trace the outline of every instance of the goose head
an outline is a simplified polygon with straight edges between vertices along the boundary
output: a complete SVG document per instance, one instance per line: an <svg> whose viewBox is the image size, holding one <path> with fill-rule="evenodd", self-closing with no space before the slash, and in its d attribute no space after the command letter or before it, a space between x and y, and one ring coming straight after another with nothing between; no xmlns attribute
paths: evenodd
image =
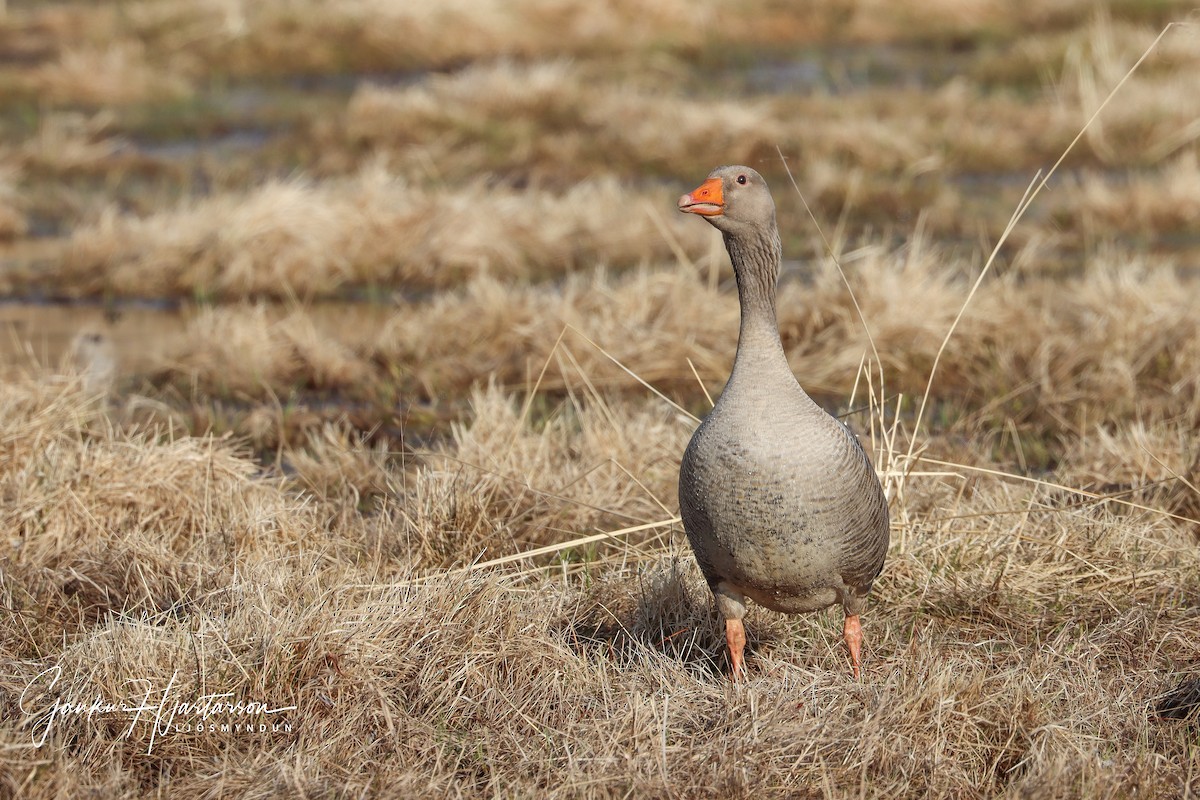
<svg viewBox="0 0 1200 800"><path fill-rule="evenodd" d="M722 166L712 171L700 186L679 198L678 207L681 212L699 215L728 236L743 239L749 239L773 229L775 225L775 206L766 182L758 172L747 166Z"/></svg>

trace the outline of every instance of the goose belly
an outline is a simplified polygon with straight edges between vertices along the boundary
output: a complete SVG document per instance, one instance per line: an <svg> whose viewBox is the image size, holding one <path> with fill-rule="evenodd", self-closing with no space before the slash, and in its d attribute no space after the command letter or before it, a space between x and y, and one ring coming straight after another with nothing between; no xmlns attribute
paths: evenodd
<svg viewBox="0 0 1200 800"><path fill-rule="evenodd" d="M707 578L724 580L767 608L793 613L823 608L845 597L847 592L868 588L881 567L886 543L886 505L881 543L877 511L883 496L873 469L838 423L828 420L838 427L809 438L780 436L777 432L759 436L723 436L721 431L701 426L685 454L680 483L681 512L691 545Z"/></svg>

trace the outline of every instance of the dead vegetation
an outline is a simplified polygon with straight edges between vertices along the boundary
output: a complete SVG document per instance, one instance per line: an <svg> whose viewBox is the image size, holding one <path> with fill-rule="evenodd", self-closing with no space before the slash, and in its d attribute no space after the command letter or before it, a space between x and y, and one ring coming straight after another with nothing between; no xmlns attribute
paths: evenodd
<svg viewBox="0 0 1200 800"><path fill-rule="evenodd" d="M791 797L1180 797L1198 790L1193 693L1200 656L1200 350L1195 28L1177 26L1089 131L972 295L982 262L1036 169L1051 163L1166 22L1187 12L1179 3L837 3L802 9L768 0L743 4L456 0L440 4L149 0L10 8L0 19L0 84L13 100L0 119L0 287L73 302L0 308L0 794L16 796ZM670 205L718 162L761 165L774 188L787 247L778 311L785 348L802 385L861 434L891 492L892 552L868 610L864 680L852 683L833 614L788 618L756 608L748 620L750 680L731 685L712 605L675 519L678 455L729 371L738 326L734 288L720 240ZM53 702L142 702L147 690L178 716L158 727L146 712L55 707ZM202 713L173 705L216 694L263 707ZM780 150L817 215L828 249L785 180Z"/></svg>
<svg viewBox="0 0 1200 800"><path fill-rule="evenodd" d="M327 296L349 288L401 286L413 291L454 286L477 274L508 280L559 274L596 263L622 265L669 257L672 243L696 253L703 238L676 216L668 217L645 196L634 196L610 178L581 183L564 192L516 191L479 182L452 191L431 189L408 183L377 166L341 184L293 180L274 182L241 195L230 193L190 203L186 207L138 219L107 210L94 225L78 228L51 274L39 277L72 295L113 294L128 296L302 297Z"/></svg>
<svg viewBox="0 0 1200 800"><path fill-rule="evenodd" d="M1063 225L1077 225L1090 236L1109 234L1114 231L1147 236L1163 233L1190 233L1200 214L1200 166L1195 148L1191 148L1146 174L1134 174L1120 180L1093 175L1080 180L1076 187L1066 193L1071 199L1061 203L1062 211L1057 214Z"/></svg>
<svg viewBox="0 0 1200 800"><path fill-rule="evenodd" d="M377 423L392 422L400 407L418 410L408 424L421 431L421 408L435 420L462 412L461 398L485 376L511 392L539 391L557 397L582 380L596 392L642 396L647 383L696 413L704 410L697 379L713 397L719 392L733 360L738 311L729 285L710 284L707 272L683 265L671 269L579 275L557 285L515 286L489 276L475 279L462 289L364 315L234 306L199 314L171 341L153 371L158 385L239 401L264 402L324 391L374 404ZM985 284L946 352L931 396L947 424L958 419L1005 441L1014 425L1029 442L1002 445L1008 456L1023 448L1027 466L1047 466L1054 437L1129 419L1200 419L1200 334L1196 320L1197 287L1162 263L1114 253L1075 278L1031 279L1017 272ZM841 260L884 362L888 392L920 397L943 334L966 299L973 267L917 245L896 253L868 249ZM810 276L786 275L779 296L779 321L793 369L811 394L832 405L843 404L871 345L835 265L828 261Z"/></svg>
<svg viewBox="0 0 1200 800"><path fill-rule="evenodd" d="M779 183L779 151L795 164L798 178L824 227L838 229L845 247L866 244L921 224L928 233L965 243L998 237L1030 174L1056 159L1136 54L1130 46L1145 42L1101 15L1076 32L1062 55L1044 55L1047 84L1035 90L996 89L958 77L937 85L873 86L718 96L679 84L679 65L652 69L637 78L612 79L598 62L499 60L397 86L361 81L336 119L310 120L302 131L264 139L264 148L308 157L317 176L266 176L228 191L192 194L145 188L145 173L173 183L190 172L142 154L121 137L121 119L48 114L37 133L16 145L10 156L13 174L98 175L128 186L111 199L37 197L39 214L78 214L66 249L45 269L32 270L20 287L79 295L240 297L333 296L364 287L441 288L460 284L484 270L498 277L547 278L597 261L614 267L666 259L679 249L694 257L696 233L671 215L653 216L672 196L657 181L726 161L758 164ZM1049 200L1049 214L1035 209L1019 236L1055 247L1041 265L1085 261L1113 230L1142 237L1183 232L1182 247L1195 250L1187 223L1193 218L1197 108L1185 87L1200 58L1190 29L1178 29L1156 69L1133 77L1123 100L1095 120L1069 160L1080 189ZM11 208L8 236L27 230L20 207ZM783 209L807 231L801 207L785 194ZM214 162L201 158L195 168L210 172Z"/></svg>
<svg viewBox="0 0 1200 800"><path fill-rule="evenodd" d="M384 4L181 4L161 0L113 8L74 6L10 15L0 29L13 49L28 53L10 75L42 103L18 105L1 137L0 163L27 172L39 216L56 218L64 233L115 217L132 228L144 216L185 214L208 185L242 194L284 181L336 178L350 184L379 164L408 183L439 193L470 192L482 175L520 190L562 192L604 174L646 193L702 164L752 162L779 183L777 148L785 153L826 227L842 226L855 245L896 227L909 231L919 210L932 233L972 241L981 233L996 238L1030 173L1055 159L1103 97L1159 31L1143 19L1150 11L1124 6L1073 18L1070 3L1049 15L1031 5L1013 13L1052 26L1013 38L988 4L977 4L969 19L943 14L949 43L901 15L874 8L870 25L886 22L890 33L856 33L861 9L803 15L814 26L805 33L785 13L765 10L743 26L719 5L669 4L631 29L623 27L633 8L618 4L587 12L568 3L558 10L580 24L554 29L593 32L596 50L567 34L529 55L508 34L546 39L545 30L519 22L554 13L540 0L512 9L512 30L493 19L501 7L478 2L427 10ZM1120 180L1129 164L1150 169L1195 150L1197 110L1190 84L1200 53L1191 29L1180 27L1164 39L1115 105L1093 123L1068 164L1097 173L1095 180ZM239 62L223 43L243 48L268 71L305 72L280 45L314 58L309 102L298 85ZM327 64L329 47L345 47L352 59L417 59L417 65ZM48 174L79 188L44 197L39 180ZM355 46L351 33L407 41L405 46ZM854 43L880 35L893 43L884 58ZM469 45L473 25L486 30L493 44ZM109 203L96 202L94 178L105 180ZM1030 219L1039 236L1054 237L1058 228ZM421 57L413 42L446 53ZM361 79L341 73L357 69L379 70ZM200 243L203 258L228 259ZM454 30L453 43L428 32ZM454 54L457 45L478 50L471 56ZM450 64L443 72L409 71ZM147 249L158 246L149 225ZM445 20L471 17L456 28ZM321 42L303 45L319 29Z"/></svg>
<svg viewBox="0 0 1200 800"><path fill-rule="evenodd" d="M1132 451L1116 437L1066 453L1061 470L1045 482L991 477L966 464L909 475L897 512L896 544L868 622L872 633L866 680L849 683L831 616L788 619L757 611L751 621L754 678L731 686L716 656L722 651L704 590L677 531L559 552L556 565L530 571L528 562L419 580L421 567L463 563L670 515L676 455L691 429L659 400L568 403L539 424L495 389L474 394L472 420L411 464L341 444L334 430L289 480L267 476L230 442L121 433L71 387L44 379L4 384L6 722L9 753L29 753L34 771L6 761L3 779L29 796L94 788L119 794L156 781L147 764L201 757L221 764L227 793L390 784L418 795L858 792L981 796L1050 790L1066 797L1133 787L1170 797L1188 781L1189 733L1151 718L1154 696L1195 656L1196 617L1190 610L1198 589L1193 537L1153 508L1056 489ZM293 726L231 741L228 734L174 730L153 741L119 714L90 721L63 715L40 750L11 750L45 729L11 706L50 664L62 667L61 684L22 696L27 710L59 694L128 698L127 680L137 677L185 699L210 690L293 708L285 718ZM1184 433L1140 436L1145 466L1121 476L1143 481L1172 473ZM171 787L200 790L211 785L201 773L181 773ZM264 752L285 753L278 774L253 768ZM962 454L983 465L991 456L969 443ZM376 512L353 510L374 492Z"/></svg>

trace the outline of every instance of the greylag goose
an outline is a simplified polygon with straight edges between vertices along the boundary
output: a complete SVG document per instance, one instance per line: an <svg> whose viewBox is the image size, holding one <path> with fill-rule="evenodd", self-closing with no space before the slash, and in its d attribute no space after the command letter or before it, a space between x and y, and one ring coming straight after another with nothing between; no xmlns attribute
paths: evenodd
<svg viewBox="0 0 1200 800"><path fill-rule="evenodd" d="M746 598L783 613L813 612L839 602L845 610L844 635L856 680L860 675L861 615L873 582L882 570L889 540L888 507L878 476L855 436L843 424L820 408L801 388L791 371L781 343L776 316L776 289L782 250L771 193L759 173L743 165L716 168L699 187L678 200L679 211L700 215L721 232L735 272L741 311L739 338L731 376L714 407L694 433L681 461L679 484L681 514L687 537L725 623L733 677L744 674Z"/></svg>

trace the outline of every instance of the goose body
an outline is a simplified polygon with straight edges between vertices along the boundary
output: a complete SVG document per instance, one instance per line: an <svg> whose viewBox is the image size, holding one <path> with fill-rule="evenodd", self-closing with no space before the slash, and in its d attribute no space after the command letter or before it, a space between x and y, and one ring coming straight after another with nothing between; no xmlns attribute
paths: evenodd
<svg viewBox="0 0 1200 800"><path fill-rule="evenodd" d="M715 169L702 186L679 199L680 211L701 215L722 231L737 279L742 315L733 372L717 403L693 435L681 462L679 489L681 515L691 547L724 619L734 675L742 673L746 598L783 613L811 612L840 602L847 614L844 632L856 677L859 673L861 633L859 619L872 584L882 569L889 539L887 500L873 467L853 433L808 397L791 372L779 338L774 295L782 255L773 202L762 176L746 166Z"/></svg>

